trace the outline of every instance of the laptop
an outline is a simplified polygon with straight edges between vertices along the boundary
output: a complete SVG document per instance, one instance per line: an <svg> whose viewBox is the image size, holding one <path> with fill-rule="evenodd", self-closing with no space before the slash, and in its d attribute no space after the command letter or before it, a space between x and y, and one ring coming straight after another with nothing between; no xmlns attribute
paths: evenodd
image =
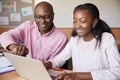
<svg viewBox="0 0 120 80"><path fill-rule="evenodd" d="M17 72L18 72L20 76L24 77L30 80L52 80L52 79L48 72L44 66L41 61L32 59L25 57L20 56L8 53L4 53L4 55L8 58L15 68Z"/></svg>

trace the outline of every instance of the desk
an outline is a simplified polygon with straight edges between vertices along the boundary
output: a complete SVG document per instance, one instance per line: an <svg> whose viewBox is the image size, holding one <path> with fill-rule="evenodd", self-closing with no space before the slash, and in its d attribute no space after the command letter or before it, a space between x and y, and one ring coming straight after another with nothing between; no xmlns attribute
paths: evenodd
<svg viewBox="0 0 120 80"><path fill-rule="evenodd" d="M19 74L15 71L14 71L0 75L0 80L28 80L26 79L25 79L19 76Z"/></svg>
<svg viewBox="0 0 120 80"><path fill-rule="evenodd" d="M21 78L17 72L15 71L14 71L0 75L0 80L29 80L27 79ZM63 73L65 71L70 72L72 72L68 70L64 70L56 68L55 69L51 69L48 71L51 75L56 76L59 74Z"/></svg>
<svg viewBox="0 0 120 80"><path fill-rule="evenodd" d="M0 75L0 80L12 80L16 77L20 77L19 76L16 71L14 71Z"/></svg>

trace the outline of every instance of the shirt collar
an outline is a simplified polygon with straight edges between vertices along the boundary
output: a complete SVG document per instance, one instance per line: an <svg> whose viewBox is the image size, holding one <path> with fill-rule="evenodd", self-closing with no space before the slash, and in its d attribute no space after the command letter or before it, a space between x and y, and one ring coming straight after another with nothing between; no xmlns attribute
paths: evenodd
<svg viewBox="0 0 120 80"><path fill-rule="evenodd" d="M55 26L53 26L53 28L47 33L42 35L44 36L48 36L55 30Z"/></svg>

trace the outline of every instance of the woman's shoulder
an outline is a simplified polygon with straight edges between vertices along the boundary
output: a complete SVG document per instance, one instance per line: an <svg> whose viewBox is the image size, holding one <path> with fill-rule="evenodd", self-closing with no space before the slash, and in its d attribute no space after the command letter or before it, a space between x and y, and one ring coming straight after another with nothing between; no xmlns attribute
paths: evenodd
<svg viewBox="0 0 120 80"><path fill-rule="evenodd" d="M106 45L110 45L110 44L115 42L115 38L114 37L111 33L105 32L102 34L102 43Z"/></svg>
<svg viewBox="0 0 120 80"><path fill-rule="evenodd" d="M112 33L104 32L102 35L102 40L105 39L109 39L107 40L111 39L114 39L114 37Z"/></svg>

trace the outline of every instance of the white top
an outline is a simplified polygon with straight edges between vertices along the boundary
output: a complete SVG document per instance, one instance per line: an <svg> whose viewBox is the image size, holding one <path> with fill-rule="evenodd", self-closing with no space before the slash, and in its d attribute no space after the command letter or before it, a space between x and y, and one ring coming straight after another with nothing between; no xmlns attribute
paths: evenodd
<svg viewBox="0 0 120 80"><path fill-rule="evenodd" d="M103 33L102 38L101 47L97 46L95 49L96 41L96 39L95 38L88 42L85 42L83 39L83 38L76 36L77 37L72 37L61 54L52 60L51 60L53 67L59 67L63 65L66 60L72 57L73 69L73 71L80 72L91 72L93 79L94 80L120 80L120 56L114 37L109 33Z"/></svg>

